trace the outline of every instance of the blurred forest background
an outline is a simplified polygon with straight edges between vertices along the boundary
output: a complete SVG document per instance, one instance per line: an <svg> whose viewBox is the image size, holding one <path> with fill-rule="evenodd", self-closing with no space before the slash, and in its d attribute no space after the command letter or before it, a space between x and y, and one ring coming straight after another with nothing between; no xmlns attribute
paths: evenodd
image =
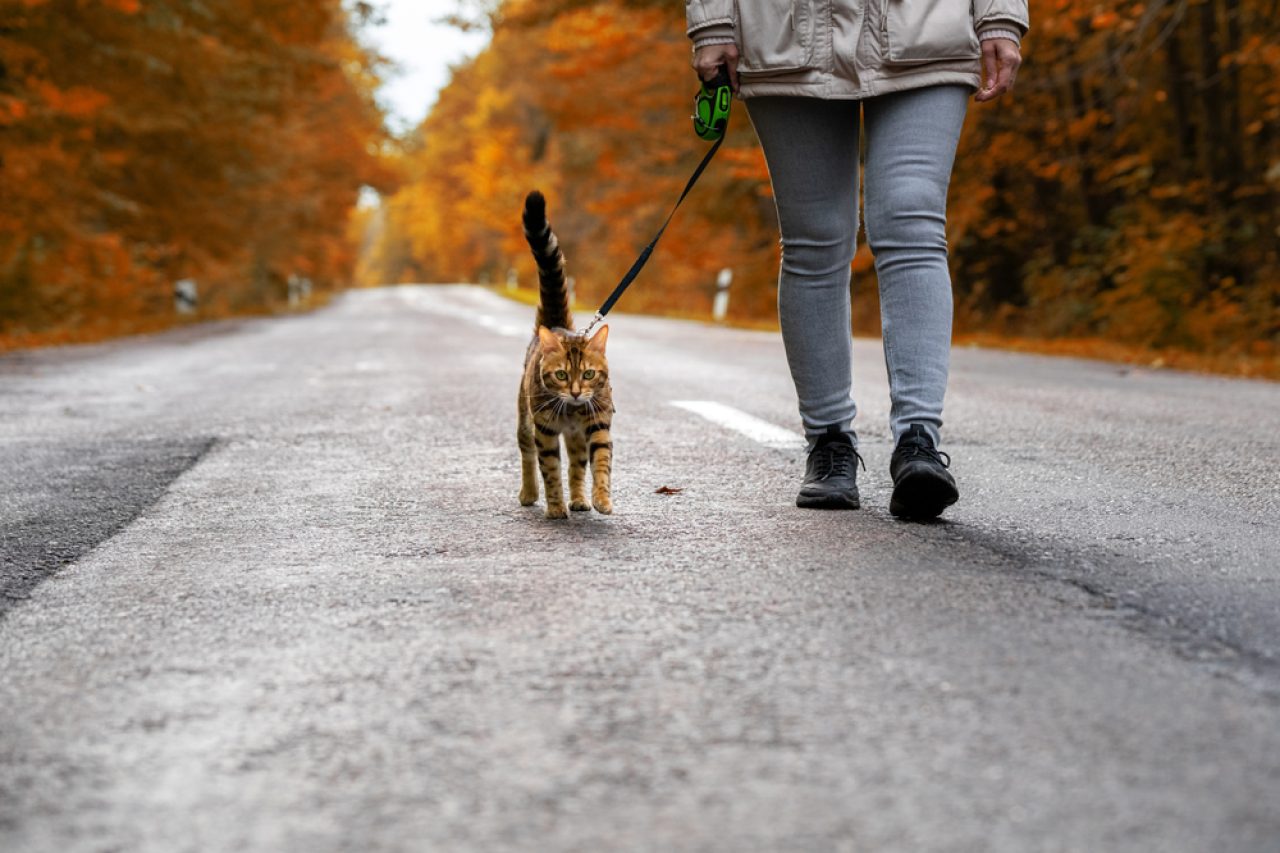
<svg viewBox="0 0 1280 853"><path fill-rule="evenodd" d="M543 189L584 305L598 305L655 230L704 149L688 122L694 84L681 4L665 0L494 0L470 21L492 32L489 48L458 68L424 123L400 140L388 137L372 98L380 62L357 36L376 5L325 0L162 2L126 0L0 0L0 343L83 338L97 328L124 330L171 322L173 279L197 277L213 311L264 310L282 302L288 275L308 275L326 292L352 283L490 281L534 277L517 221L524 192ZM972 104L951 189L949 229L959 334L970 339L1280 377L1280 0L1157 0L1103 3L1080 0L1031 0L1032 25L1016 92L992 105ZM681 212L621 309L706 318L720 268L734 269L732 321L768 323L775 319L777 233L765 164L740 104L724 149ZM855 330L878 331L874 273L865 244L854 263ZM379 203L356 204L362 186L378 189Z"/></svg>
<svg viewBox="0 0 1280 853"><path fill-rule="evenodd" d="M394 175L380 152L385 131L371 94L377 82L375 61L352 37L365 4L345 10L340 0L168 0L0 0L0 345L82 340L159 327L174 322L174 281L189 277L199 281L201 316L262 311L284 302L289 275L310 277L322 291L348 285L356 254L346 231L362 185L392 188Z"/></svg>

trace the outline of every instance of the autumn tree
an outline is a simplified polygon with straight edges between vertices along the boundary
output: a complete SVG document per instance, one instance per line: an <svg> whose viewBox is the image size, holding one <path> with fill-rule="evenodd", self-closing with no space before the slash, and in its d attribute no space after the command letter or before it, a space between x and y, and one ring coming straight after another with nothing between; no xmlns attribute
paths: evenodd
<svg viewBox="0 0 1280 853"><path fill-rule="evenodd" d="M429 116L409 142L407 187L388 201L380 252L395 265L372 272L386 280L502 280L512 268L527 279L532 272L519 228L519 207L528 189L543 189L583 302L603 299L662 221L707 145L693 135L689 118L694 85L680 10L668 4L577 4L565 11L533 2L503 4L489 48L457 71ZM641 281L627 296L628 309L704 314L710 304L717 271L726 265L738 268L736 311L764 314L773 303L777 241L766 175L744 115L738 114L718 162L680 212ZM408 245L409 257L388 248ZM609 55L609 67L599 67L601 54Z"/></svg>
<svg viewBox="0 0 1280 853"><path fill-rule="evenodd" d="M344 233L360 185L386 181L376 153L382 122L370 96L377 79L371 58L352 38L350 21L338 0L297 0L268 4L229 0L184 4L126 0L6 0L0 19L0 167L5 195L0 210L0 337L12 343L57 332L72 337L152 325L169 317L169 290L175 277L195 276L215 309L260 309L281 298L284 277L297 272L333 287L347 278L353 257Z"/></svg>
<svg viewBox="0 0 1280 853"><path fill-rule="evenodd" d="M1280 341L1280 155L1276 132L1280 125L1280 23L1265 3L1240 0L1129 2L1101 6L1070 0L1032 0L1033 29L1015 98L993 110L977 111L964 138L952 196L953 246L968 326L1053 336L1100 336L1150 347L1178 347L1202 351L1274 354Z"/></svg>
<svg viewBox="0 0 1280 853"><path fill-rule="evenodd" d="M1032 27L1016 92L990 105L972 104L951 187L949 234L960 330L1026 337L1110 340L1142 348L1183 350L1276 362L1280 347L1280 20L1263 0L1134 0L1102 5L1081 0L1031 0ZM407 186L380 210L369 275L384 280L494 280L513 267L530 274L518 226L519 201L529 187L543 188L585 302L602 299L656 228L703 149L687 123L693 82L680 5L646 0L505 0L492 13L492 45L458 71L406 148ZM727 265L736 271L734 313L741 319L774 317L777 234L765 165L741 108L736 110L726 147L677 219L641 280L626 296L627 309L706 315L716 270ZM867 333L877 328L874 273L865 241L854 263L855 327Z"/></svg>

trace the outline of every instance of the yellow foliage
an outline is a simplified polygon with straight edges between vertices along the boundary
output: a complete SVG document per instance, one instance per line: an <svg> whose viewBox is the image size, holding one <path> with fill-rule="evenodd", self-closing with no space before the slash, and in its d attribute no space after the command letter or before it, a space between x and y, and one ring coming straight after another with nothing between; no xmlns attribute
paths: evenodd
<svg viewBox="0 0 1280 853"><path fill-rule="evenodd" d="M387 185L388 176L372 152L383 138L380 115L372 102L373 58L355 43L340 0L290 0L265 6L246 0L226 0L201 11L181 3L142 12L140 0L27 0L0 26L0 187L0 348L45 340L86 339L173 323L172 283L191 276L201 281L203 315L268 308L284 301L286 278L293 274L309 276L320 289L345 285L355 256L346 236L348 217L362 183Z"/></svg>
<svg viewBox="0 0 1280 853"><path fill-rule="evenodd" d="M1193 5L1073 0L1032 0L1032 25L1016 92L992 105L971 106L952 181L948 227L960 328L966 332L1096 342L1159 352L1202 350L1215 366L1275 356L1280 337L1280 23L1258 0L1207 0ZM679 5L646 0L598 2L508 0L497 8L492 46L457 74L409 146L406 187L385 200L363 269L369 280L504 280L511 269L533 279L517 222L523 194L534 186L545 191L582 300L599 303L657 227L704 148L691 133L688 118L694 83ZM742 321L774 317L777 236L766 166L739 104L724 149L677 217L646 271L624 299L623 309L695 314L708 311L716 272L725 265L735 269L733 312ZM868 332L876 327L873 262L864 244L854 260L855 326Z"/></svg>

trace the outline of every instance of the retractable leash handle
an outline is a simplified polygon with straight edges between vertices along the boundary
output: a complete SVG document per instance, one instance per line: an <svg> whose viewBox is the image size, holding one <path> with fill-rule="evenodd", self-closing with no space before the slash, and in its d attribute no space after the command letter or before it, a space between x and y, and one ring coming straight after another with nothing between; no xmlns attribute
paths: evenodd
<svg viewBox="0 0 1280 853"><path fill-rule="evenodd" d="M589 335L604 318L643 268L674 215L724 141L732 100L732 90L727 66L721 65L712 81L703 81L695 96L694 129L698 136L713 143L692 174L664 223L587 325L579 334L583 336Z"/></svg>
<svg viewBox="0 0 1280 853"><path fill-rule="evenodd" d="M731 82L727 65L718 66L716 77L709 81L703 81L699 90L694 96L694 113L692 117L696 134L704 140L715 141L723 136L729 118L732 101L732 93Z"/></svg>

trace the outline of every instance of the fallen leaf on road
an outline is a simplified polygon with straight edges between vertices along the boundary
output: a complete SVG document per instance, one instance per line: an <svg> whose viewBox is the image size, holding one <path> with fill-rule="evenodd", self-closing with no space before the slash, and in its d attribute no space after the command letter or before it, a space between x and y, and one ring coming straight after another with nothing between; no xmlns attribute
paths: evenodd
<svg viewBox="0 0 1280 853"><path fill-rule="evenodd" d="M656 494L670 495L677 494L683 491L683 487L671 487L665 485L655 490Z"/></svg>

